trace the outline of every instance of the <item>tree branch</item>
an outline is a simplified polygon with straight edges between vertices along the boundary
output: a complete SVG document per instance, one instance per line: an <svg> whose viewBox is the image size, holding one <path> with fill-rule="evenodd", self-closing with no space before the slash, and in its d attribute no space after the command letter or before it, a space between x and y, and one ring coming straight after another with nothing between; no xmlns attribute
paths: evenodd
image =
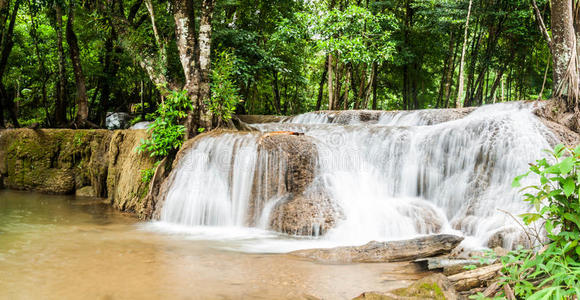
<svg viewBox="0 0 580 300"><path fill-rule="evenodd" d="M547 30L543 19L541 15L541 13L537 5L536 0L532 0L532 4L536 18L539 28L545 39L551 52L553 52L552 47L552 41L550 36Z"/></svg>

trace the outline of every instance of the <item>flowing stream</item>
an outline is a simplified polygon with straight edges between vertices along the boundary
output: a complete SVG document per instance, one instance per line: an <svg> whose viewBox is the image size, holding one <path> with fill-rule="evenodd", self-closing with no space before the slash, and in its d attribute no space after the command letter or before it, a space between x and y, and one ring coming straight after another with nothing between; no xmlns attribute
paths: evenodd
<svg viewBox="0 0 580 300"><path fill-rule="evenodd" d="M125 216L100 199L80 198L0 190L0 299L248 299L350 299L367 290L388 290L404 286L429 274L418 270L412 263L328 265L314 263L283 254L255 254L222 250L228 247L236 247L236 240L191 240L188 236L159 234L146 229L146 225L129 216Z"/></svg>
<svg viewBox="0 0 580 300"><path fill-rule="evenodd" d="M529 163L546 155L543 151L558 142L554 136L532 112L531 105L523 103L503 103L485 106L472 111L432 110L405 112L380 112L358 111L309 113L286 119L282 122L253 125L259 132L211 134L199 139L179 163L174 173L174 179L160 212L160 221L150 225L155 230L186 233L205 239L228 237L239 242L239 250L265 252L282 252L304 248L363 244L372 240L396 240L437 233L452 233L465 236L464 246L476 248L488 246L491 239L501 236L501 245L511 248L521 235L518 227L506 212L517 214L530 209L510 185L514 177L526 171ZM258 150L262 133L274 131L295 131L314 139L317 151L316 164L316 178L309 188L309 192L324 190L342 215L333 228L321 236L299 237L275 233L270 230L271 210L289 195L275 183L265 182L276 172L282 174L287 171L284 160Z"/></svg>

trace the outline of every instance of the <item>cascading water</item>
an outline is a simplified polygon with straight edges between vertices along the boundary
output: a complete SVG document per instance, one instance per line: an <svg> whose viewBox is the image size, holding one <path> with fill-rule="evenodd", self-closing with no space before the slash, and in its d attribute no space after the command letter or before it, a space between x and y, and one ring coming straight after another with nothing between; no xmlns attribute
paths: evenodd
<svg viewBox="0 0 580 300"><path fill-rule="evenodd" d="M299 245L288 249L310 247L317 243L328 245L362 244L372 240L391 240L444 232L466 235L466 244L473 247L486 246L490 238L500 235L504 247L511 247L520 235L516 224L504 211L516 214L530 209L511 186L512 179L527 169L528 163L544 155L542 151L557 142L555 137L533 114L529 105L522 102L484 106L473 111L433 110L406 112L381 112L357 111L309 113L287 119L283 122L252 125L261 132L284 131L302 132L314 140L317 148L316 179L310 190L323 190L343 214L333 227L321 237L307 239L310 244L304 245L288 236L276 236L275 248L283 240ZM287 167L284 161L258 149L261 133L214 133L202 138L189 150L173 172L173 181L161 210L159 224L177 224L210 230L208 226L239 229L249 227L268 230L270 213L287 195L282 175ZM259 250L273 251L278 250L265 247ZM274 172L279 172L281 176L270 176ZM273 177L276 182L264 182Z"/></svg>

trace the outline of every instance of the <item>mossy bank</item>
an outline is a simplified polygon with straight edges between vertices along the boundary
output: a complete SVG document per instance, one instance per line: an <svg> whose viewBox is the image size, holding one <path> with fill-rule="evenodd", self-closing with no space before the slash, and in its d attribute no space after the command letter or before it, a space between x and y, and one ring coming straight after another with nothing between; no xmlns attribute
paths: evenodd
<svg viewBox="0 0 580 300"><path fill-rule="evenodd" d="M108 198L113 206L120 210L134 213L144 218L147 205L143 200L148 192L148 185L141 181L141 170L151 168L155 162L148 155L136 153L135 149L139 144L141 139L147 137L145 130L121 130L117 131L99 130L48 129L44 130L15 129L0 131L0 187L11 189L33 191L55 194L73 194Z"/></svg>

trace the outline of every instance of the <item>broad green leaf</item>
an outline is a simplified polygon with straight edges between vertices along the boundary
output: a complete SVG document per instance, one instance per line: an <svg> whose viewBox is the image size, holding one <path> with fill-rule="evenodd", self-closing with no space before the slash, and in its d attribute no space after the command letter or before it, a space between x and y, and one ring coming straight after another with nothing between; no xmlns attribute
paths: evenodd
<svg viewBox="0 0 580 300"><path fill-rule="evenodd" d="M570 197L573 194L576 187L576 183L573 177L568 177L564 183L563 186L563 190L566 197Z"/></svg>

